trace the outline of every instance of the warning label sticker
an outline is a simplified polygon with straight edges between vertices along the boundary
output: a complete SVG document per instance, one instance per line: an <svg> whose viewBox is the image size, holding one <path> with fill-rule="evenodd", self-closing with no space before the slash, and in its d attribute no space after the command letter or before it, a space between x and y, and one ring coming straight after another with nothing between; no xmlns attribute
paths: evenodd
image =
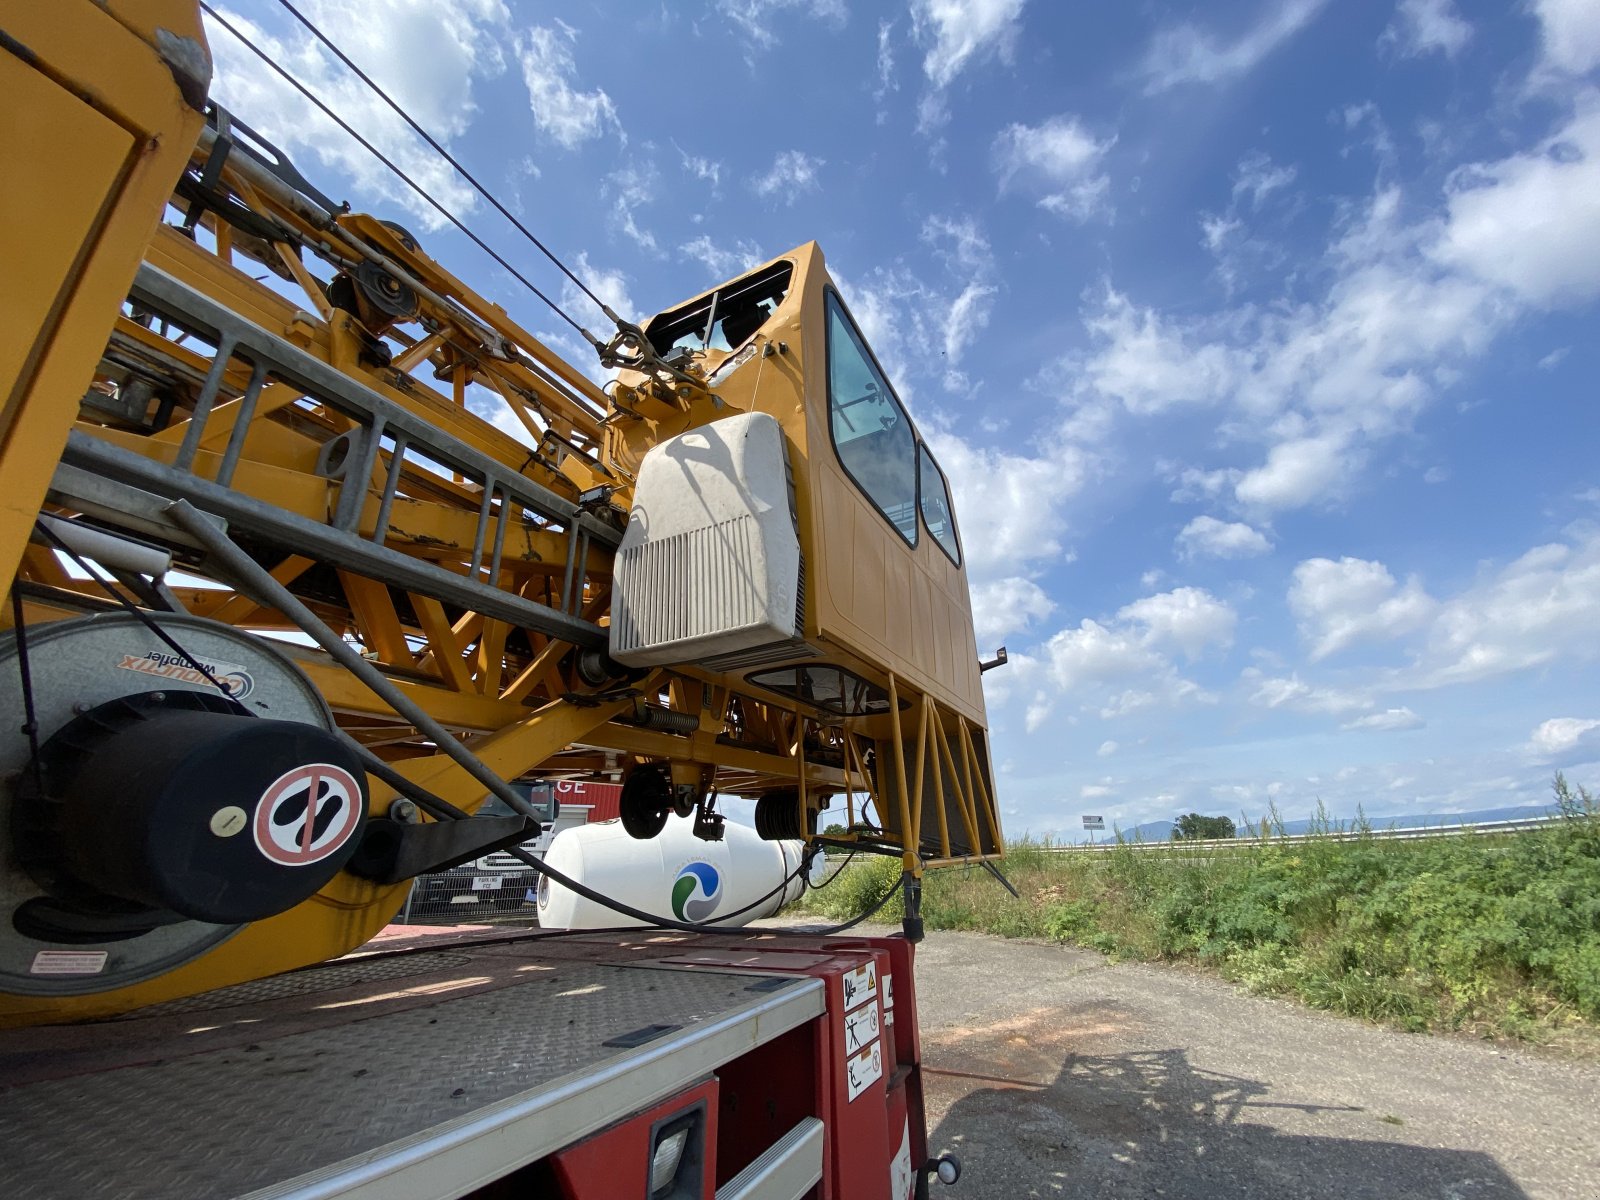
<svg viewBox="0 0 1600 1200"><path fill-rule="evenodd" d="M881 1031L881 1024L878 1005L870 1004L859 1008L845 1016L844 1023L845 1052L847 1056L857 1053L876 1041Z"/></svg>
<svg viewBox="0 0 1600 1200"><path fill-rule="evenodd" d="M841 977L846 1011L877 997L878 993L876 962L870 962Z"/></svg>
<svg viewBox="0 0 1600 1200"><path fill-rule="evenodd" d="M863 1050L857 1055L847 1061L847 1088L849 1101L853 1102L874 1082L883 1077L883 1063L880 1043L874 1041L872 1045Z"/></svg>
<svg viewBox="0 0 1600 1200"><path fill-rule="evenodd" d="M350 773L333 764L314 763L286 772L268 787L256 807L253 829L255 843L263 855L271 861L286 866L307 866L328 858L349 840L360 824L361 787Z"/></svg>
<svg viewBox="0 0 1600 1200"><path fill-rule="evenodd" d="M36 975L97 975L103 972L108 959L108 951L92 951L40 950L35 954L29 973Z"/></svg>

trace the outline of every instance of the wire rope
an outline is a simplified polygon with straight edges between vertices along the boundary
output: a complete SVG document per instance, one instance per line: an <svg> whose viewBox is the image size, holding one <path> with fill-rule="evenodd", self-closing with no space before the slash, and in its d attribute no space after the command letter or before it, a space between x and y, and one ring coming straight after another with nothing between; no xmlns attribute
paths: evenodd
<svg viewBox="0 0 1600 1200"><path fill-rule="evenodd" d="M609 317L616 319L609 307L575 274L456 158L436 139L404 110L396 101L289 0L278 0L284 8L443 158L486 200L575 285Z"/></svg>
<svg viewBox="0 0 1600 1200"><path fill-rule="evenodd" d="M206 0L201 0L201 7L224 29L258 57L347 134L376 158L447 220L590 343L598 348L604 344L527 278L409 175L282 66L257 46L224 17Z"/></svg>

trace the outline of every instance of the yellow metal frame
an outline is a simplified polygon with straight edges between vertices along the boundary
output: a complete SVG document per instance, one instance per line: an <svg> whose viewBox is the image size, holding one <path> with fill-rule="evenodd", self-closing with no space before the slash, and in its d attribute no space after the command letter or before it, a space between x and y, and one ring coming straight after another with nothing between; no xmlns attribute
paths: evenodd
<svg viewBox="0 0 1600 1200"><path fill-rule="evenodd" d="M104 589L67 573L51 550L29 541L41 510L72 517L45 496L71 430L163 465L178 464L193 422L202 422L190 470L199 480L217 480L234 430L248 421L230 489L286 513L326 522L350 488L360 489L358 533L386 547L470 578L484 510L507 531L497 576L478 566L476 577L504 592L559 609L568 532L484 500L476 483L402 458L398 491L385 509L383 494L395 450L380 450L369 476L341 481L318 473L319 452L353 422L280 379L268 378L250 406L253 365L237 357L226 363L210 413L196 411L194 384L212 364L187 334L122 305L143 261L518 475L570 500L603 486L626 514L636 465L653 444L731 412L764 411L779 419L792 450L802 544L815 549L803 630L814 652L889 689L888 713L845 718L685 664L612 692L583 682L569 641L465 609L284 546L267 568L335 631L357 642L391 681L504 778L584 776L654 760L700 769L719 794L793 793L805 829L828 797L843 796L852 839L901 856L907 871L1002 853L965 574L926 538L914 553L892 543L881 518L848 480L834 453L816 383L827 374L822 298L832 282L814 244L791 252L794 286L754 341L760 351L711 390L706 381L729 356L713 350L681 370L644 358L606 391L424 253L406 234L361 213L324 218L236 155L223 160L220 187L282 233L278 241L247 237L207 211L187 234L160 219L183 216L173 186L186 169L207 164L215 138L193 103L194 82L169 61L175 44L207 57L193 0L66 0L8 11L5 34L28 51L0 50L0 85L25 114L22 139L4 144L0 258L23 265L0 291L0 549L3 586L26 583L25 620L39 624L105 608ZM395 915L406 891L342 875L309 903L248 928L183 968L131 988L59 1000L0 995L0 1023L105 1014L321 960L361 944ZM290 649L346 731L415 782L470 812L483 802L483 786L321 651ZM218 580L174 589L191 613L256 633L293 630L288 618ZM358 290L354 306L337 307L319 274L363 263L406 282L415 309L397 318ZM610 606L610 551L591 543L575 566L577 615L604 627ZM118 419L80 397L111 396L146 376L162 383L160 419ZM694 732L668 735L627 722L644 705L694 716ZM534 449L471 410L478 395L503 400ZM372 812L384 812L395 791L372 778ZM856 797L870 797L881 823L864 827ZM293 297L251 278L265 265ZM850 574L856 581L846 600L829 582ZM63 130L78 131L71 156L59 153Z"/></svg>

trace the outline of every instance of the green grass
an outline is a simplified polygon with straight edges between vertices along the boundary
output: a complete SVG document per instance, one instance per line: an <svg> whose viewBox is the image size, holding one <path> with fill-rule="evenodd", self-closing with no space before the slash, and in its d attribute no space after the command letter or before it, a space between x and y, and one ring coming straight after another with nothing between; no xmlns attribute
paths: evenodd
<svg viewBox="0 0 1600 1200"><path fill-rule="evenodd" d="M1010 846L1002 868L1022 895L1015 901L986 872L958 868L928 873L922 909L928 927L1047 939L1087 947L1124 959L1190 963L1210 969L1256 992L1290 996L1312 1006L1417 1030L1460 1030L1544 1042L1564 1033L1600 1034L1600 804L1582 787L1575 794L1556 776L1565 818L1537 832L1410 841L1323 837L1288 847L1257 839L1225 852L1176 846L1153 851L1124 844L1100 853L1058 854L1029 841ZM866 909L899 876L899 860L875 859L849 866L831 886L807 895L805 908L830 919L846 919ZM880 916L898 920L898 897Z"/></svg>

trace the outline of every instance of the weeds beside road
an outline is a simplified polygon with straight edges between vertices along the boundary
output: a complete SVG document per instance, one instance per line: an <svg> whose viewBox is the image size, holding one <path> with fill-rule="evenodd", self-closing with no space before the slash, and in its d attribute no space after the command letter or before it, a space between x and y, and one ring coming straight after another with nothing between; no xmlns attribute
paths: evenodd
<svg viewBox="0 0 1600 1200"><path fill-rule="evenodd" d="M1293 996L1315 1007L1420 1030L1465 1030L1541 1043L1574 1032L1600 1035L1600 805L1581 787L1574 795L1558 775L1557 792L1566 816L1545 829L1506 835L1411 841L1320 838L1285 848L1261 839L1226 853L1185 850L1181 843L1156 853L1126 845L1093 855L1056 854L1028 841L1009 846L1003 869L1022 896L1015 901L984 871L962 869L930 872L924 884L923 913L929 929L959 929L1072 943L1125 959L1185 962L1207 967L1255 991ZM806 910L834 919L852 917L870 905L899 874L897 858L850 865L831 886L807 895ZM883 919L898 918L898 897Z"/></svg>

